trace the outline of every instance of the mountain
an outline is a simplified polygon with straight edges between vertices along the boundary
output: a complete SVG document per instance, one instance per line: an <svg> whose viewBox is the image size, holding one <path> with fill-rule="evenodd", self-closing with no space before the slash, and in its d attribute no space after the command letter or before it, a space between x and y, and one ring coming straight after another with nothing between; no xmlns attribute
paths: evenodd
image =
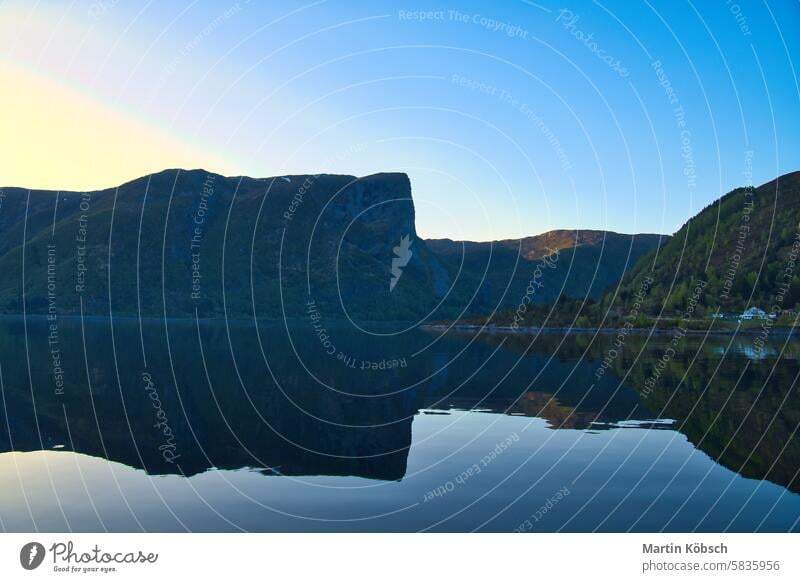
<svg viewBox="0 0 800 582"><path fill-rule="evenodd" d="M451 318L513 308L527 297L533 303L548 303L561 296L596 298L662 238L657 235L627 235L598 231L556 231L524 239L482 243L419 239L409 177L399 172L360 177L322 174L265 178L227 177L202 170L171 169L139 178L114 188L90 192L53 191L2 188L0 196L0 313L13 314L178 317L304 319L321 328L323 320L348 318L363 322L401 322Z"/></svg>
<svg viewBox="0 0 800 582"><path fill-rule="evenodd" d="M427 240L428 248L451 269L466 273L471 281L471 290L476 296L472 311L479 313L516 308L523 300L541 304L552 303L562 296L577 298L591 297L598 300L606 289L618 282L622 275L642 257L658 246L665 237L654 234L629 235L606 231L586 230L555 230L537 236L488 242L453 241L449 239Z"/></svg>
<svg viewBox="0 0 800 582"><path fill-rule="evenodd" d="M749 306L759 306L767 311L774 305L788 310L800 308L800 271L796 263L800 254L800 172L792 172L756 188L738 188L725 195L693 217L660 249L643 258L624 276L614 310L621 314L629 312L638 292L641 299L641 312L651 315L676 316L684 313L696 299L695 315L709 315L718 309L722 312L737 313ZM606 307L612 304L613 298L611 293L602 301Z"/></svg>
<svg viewBox="0 0 800 582"><path fill-rule="evenodd" d="M0 283L0 311L7 313L60 314L133 315L168 316L253 317L307 317L310 300L321 317L371 319L416 319L425 316L449 287L450 273L431 255L416 233L410 182L406 174L379 174L371 176L300 175L261 179L222 176L202 170L167 170L109 189L93 192L57 192L4 188L0 210L0 267L5 275ZM410 243L400 258L395 254L404 239Z"/></svg>

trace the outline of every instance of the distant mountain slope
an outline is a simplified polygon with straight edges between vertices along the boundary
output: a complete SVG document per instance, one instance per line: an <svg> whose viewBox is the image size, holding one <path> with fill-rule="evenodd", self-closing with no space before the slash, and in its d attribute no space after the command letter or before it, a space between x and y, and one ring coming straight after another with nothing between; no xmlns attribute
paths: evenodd
<svg viewBox="0 0 800 582"><path fill-rule="evenodd" d="M526 297L532 303L552 303L561 296L576 298L590 297L597 299L643 256L653 250L664 239L663 235L645 234L629 235L606 231L586 230L555 230L543 234L524 238L481 243L446 239L426 240L428 248L453 270L461 269L477 290L477 298L472 311L477 313L500 309L516 308Z"/></svg>
<svg viewBox="0 0 800 582"><path fill-rule="evenodd" d="M653 281L644 297L641 312L653 315L661 313L671 316L683 312L696 294L698 314L709 314L718 308L723 312L737 312L749 305L760 306L766 310L775 303L785 309L793 309L800 301L800 264L796 264L800 247L800 172L793 172L756 188L739 188L727 194L690 219L658 252L645 257L624 276L616 306L621 314L626 312L630 307L645 278L652 277ZM611 304L611 295L603 299L605 307ZM698 294L693 291L699 284L702 291Z"/></svg>

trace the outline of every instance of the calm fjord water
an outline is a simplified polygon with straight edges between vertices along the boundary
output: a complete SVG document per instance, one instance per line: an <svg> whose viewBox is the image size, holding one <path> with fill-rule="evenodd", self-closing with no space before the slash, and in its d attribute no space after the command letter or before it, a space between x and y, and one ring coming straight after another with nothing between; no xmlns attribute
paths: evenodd
<svg viewBox="0 0 800 582"><path fill-rule="evenodd" d="M671 352L669 337L628 337L623 347L614 347L611 336L466 334L419 330L397 335L330 324L322 336L306 321L290 325L211 322L60 319L54 331L45 320L4 319L0 321L0 425L0 528L7 531L693 531L787 531L800 529L798 353L799 343L774 337L763 350L755 349L752 337L684 337Z"/></svg>

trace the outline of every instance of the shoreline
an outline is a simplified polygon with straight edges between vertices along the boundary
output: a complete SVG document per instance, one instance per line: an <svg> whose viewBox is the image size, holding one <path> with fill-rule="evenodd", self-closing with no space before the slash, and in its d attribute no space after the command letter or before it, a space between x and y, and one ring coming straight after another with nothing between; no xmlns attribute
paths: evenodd
<svg viewBox="0 0 800 582"><path fill-rule="evenodd" d="M449 330L476 333L492 333L512 335L528 335L544 333L565 334L596 334L612 335L618 333L621 328L617 327L606 327L598 328L586 327L530 326L514 328L510 326L463 324L450 325L446 324L421 325L419 329L440 331ZM744 329L739 328L735 329L713 329L709 330L697 329L681 330L684 335L719 335L724 336L745 335L749 336L758 335L763 332L763 328ZM626 335L647 335L670 336L678 332L680 328L631 328L627 330ZM780 337L800 336L800 328L772 327L769 332Z"/></svg>
<svg viewBox="0 0 800 582"><path fill-rule="evenodd" d="M468 324L420 324L415 328L427 331L456 331L472 333L486 333L511 335L560 334L613 335L620 331L620 327L538 326L522 326L515 328L511 326ZM292 317L281 319L266 318L216 317L207 317L171 316L161 317L124 314L111 316L94 314L90 315L60 314L56 317L60 320L96 321L109 320L125 322L145 322L200 323L205 324L226 322L231 325L254 324L279 324L283 323L294 324L301 323L305 319ZM756 328L709 329L693 329L681 330L684 335L747 336L763 334L763 327ZM650 336L671 336L680 330L676 327L664 328L645 328L640 327L627 329L626 335ZM39 313L26 315L18 314L0 314L0 320L23 320L36 321L47 320L49 316ZM772 326L769 334L779 337L800 336L800 327L782 327ZM387 321L360 322L364 325L376 325L404 323L409 322ZM334 325L348 322L344 319L330 321Z"/></svg>
<svg viewBox="0 0 800 582"><path fill-rule="evenodd" d="M271 318L265 317L213 316L191 317L190 315L142 316L128 313L111 315L87 314L82 315L69 313L70 314L56 314L57 320L73 320L100 321L104 320L144 322L184 322L193 323L197 321L204 323L221 323L240 324L245 323L249 324L256 323L264 324L301 323L308 321L306 317L299 317ZM0 320L21 320L38 321L51 319L51 315L36 313L34 314L0 314ZM359 325L378 325L401 324L406 325L414 322L399 320L389 320L385 321L376 321L368 322L358 321ZM349 322L344 318L331 318L330 322L334 325Z"/></svg>

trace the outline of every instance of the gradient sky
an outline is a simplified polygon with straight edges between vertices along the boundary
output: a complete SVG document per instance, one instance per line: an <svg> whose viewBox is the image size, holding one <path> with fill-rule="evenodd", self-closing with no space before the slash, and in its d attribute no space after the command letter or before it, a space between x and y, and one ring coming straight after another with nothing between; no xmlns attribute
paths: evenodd
<svg viewBox="0 0 800 582"><path fill-rule="evenodd" d="M686 219L735 186L762 183L800 167L800 87L798 83L800 4L795 0L775 1L563 2L484 2L286 1L254 2L0 1L0 184L56 189L90 189L112 186L146 173L174 167L200 167L230 175L264 176L324 172L364 175L384 171L405 171L411 176L420 236L483 240L524 236L558 228L594 228L628 232L674 232ZM424 21L413 13L431 10Z"/></svg>

